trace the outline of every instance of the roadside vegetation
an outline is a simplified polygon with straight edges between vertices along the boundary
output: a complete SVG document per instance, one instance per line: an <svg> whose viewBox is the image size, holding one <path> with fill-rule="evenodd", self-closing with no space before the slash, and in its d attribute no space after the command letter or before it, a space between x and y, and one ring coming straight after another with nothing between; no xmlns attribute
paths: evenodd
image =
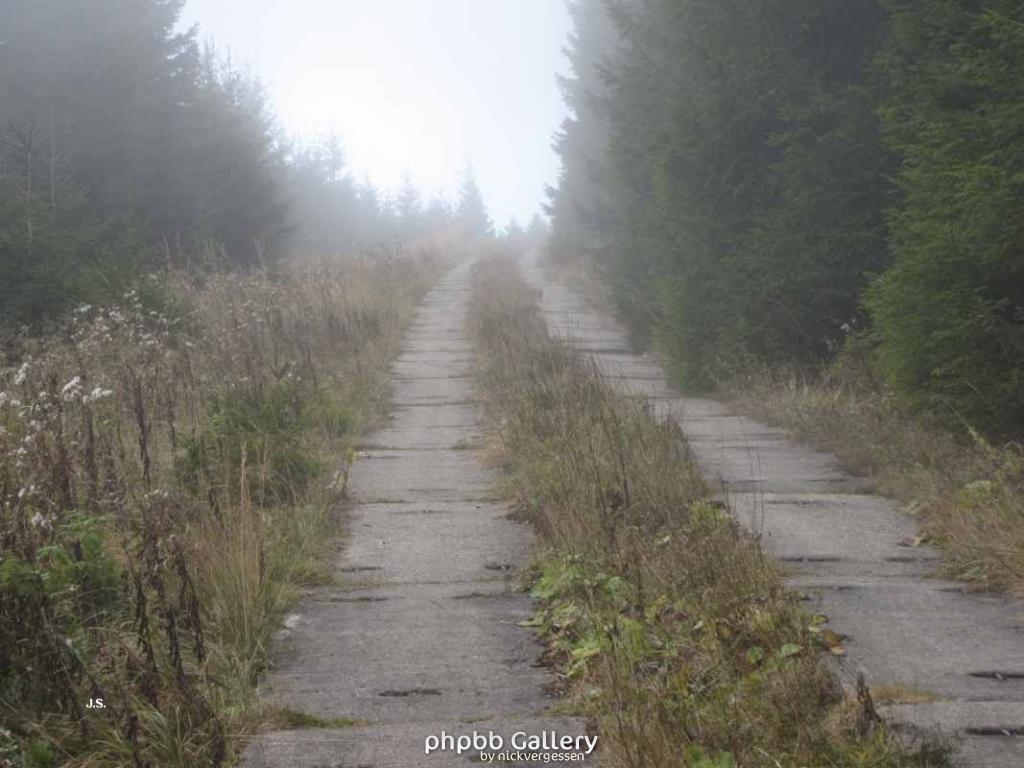
<svg viewBox="0 0 1024 768"><path fill-rule="evenodd" d="M62 334L18 340L19 360L0 369L0 764L17 768L225 765L241 738L262 720L273 719L256 695L272 635L301 587L330 577L321 562L345 490L347 465L355 439L383 406L387 369L418 298L437 269L431 258L412 256L282 268L274 274L170 276L141 282L107 307L79 306Z"/></svg>
<svg viewBox="0 0 1024 768"><path fill-rule="evenodd" d="M549 336L532 294L510 260L492 259L476 268L470 322L481 363L481 381L506 489L537 530L540 542L531 588L540 605L534 621L565 684L568 704L590 718L602 736L602 764L635 768L683 766L876 765L899 766L945 765L942 751L931 748L910 749L890 735L875 713L869 690L844 694L827 658L843 652L841 640L782 587L777 567L720 504L711 500L676 425L654 420L639 402L617 395L578 354Z"/></svg>

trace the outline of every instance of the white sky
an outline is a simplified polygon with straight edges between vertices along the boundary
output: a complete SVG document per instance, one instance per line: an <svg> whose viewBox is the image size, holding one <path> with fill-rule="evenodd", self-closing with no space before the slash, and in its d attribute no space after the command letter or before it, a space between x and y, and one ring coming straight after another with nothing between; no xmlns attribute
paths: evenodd
<svg viewBox="0 0 1024 768"><path fill-rule="evenodd" d="M397 188L406 169L426 197L441 191L452 198L466 164L472 164L493 218L501 226L513 215L525 224L545 200L544 185L556 181L558 167L550 139L566 114L554 77L569 68L562 52L571 25L563 0L187 0L183 24L200 23L202 37L210 36L266 85L281 124L289 135L307 138L334 130L343 138L349 169L357 180L368 179L384 190Z"/></svg>

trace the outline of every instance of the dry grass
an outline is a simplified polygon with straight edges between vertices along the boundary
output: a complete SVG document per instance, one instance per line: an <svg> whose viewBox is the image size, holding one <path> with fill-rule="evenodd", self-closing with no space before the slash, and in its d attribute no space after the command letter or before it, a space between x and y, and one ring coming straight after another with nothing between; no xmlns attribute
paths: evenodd
<svg viewBox="0 0 1024 768"><path fill-rule="evenodd" d="M321 558L344 485L354 439L382 405L388 364L434 267L425 259L401 258L291 268L273 276L166 277L141 285L114 308L81 307L66 335L27 342L24 358L0 376L0 765L185 766L224 764L262 708L256 691L272 634L300 585L322 578ZM103 698L105 709L85 709L90 698Z"/></svg>
<svg viewBox="0 0 1024 768"><path fill-rule="evenodd" d="M861 368L848 363L814 376L763 372L758 375L731 379L725 390L744 409L787 428L798 438L834 453L851 472L875 479L878 491L901 500L920 521L921 541L930 540L944 549L950 574L983 588L1003 590L1024 598L1024 455L1019 444L995 445L969 429L957 434L923 414L909 413L870 380Z"/></svg>
<svg viewBox="0 0 1024 768"><path fill-rule="evenodd" d="M910 704L919 704L936 702L941 700L939 696L929 691L897 684L890 684L872 687L871 694L876 704L881 705Z"/></svg>
<svg viewBox="0 0 1024 768"><path fill-rule="evenodd" d="M827 661L831 635L783 589L776 566L720 506L706 500L706 490L675 424L655 422L639 403L617 396L578 355L549 337L531 295L510 261L485 262L477 271L471 321L482 365L482 380L509 492L539 531L542 544L532 589L541 606L536 619L572 701L595 722L603 744L602 765L638 768L683 766L942 765L945 758L936 750L910 751L891 739L869 705L845 698Z"/></svg>

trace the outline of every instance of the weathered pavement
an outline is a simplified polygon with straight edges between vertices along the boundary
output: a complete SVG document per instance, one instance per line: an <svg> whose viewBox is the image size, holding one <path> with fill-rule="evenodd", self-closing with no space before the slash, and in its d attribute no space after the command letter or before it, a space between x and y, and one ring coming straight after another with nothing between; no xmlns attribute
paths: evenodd
<svg viewBox="0 0 1024 768"><path fill-rule="evenodd" d="M667 385L663 371L654 359L631 353L622 327L606 314L592 309L568 288L547 281L536 263L524 264L527 279L542 292L542 308L553 332L591 355L607 375L625 391L648 398L658 413L677 419L708 479L719 484L739 519L761 534L765 548L785 563L792 574L787 583L809 596L811 609L829 616L831 627L846 637L847 654L839 663L848 683L862 669L870 686L899 685L935 696L935 702L886 706L883 711L892 722L909 727L939 728L958 743L957 759L961 765L991 768L1024 767L1024 605L1012 600L966 593L962 585L932 576L940 555L931 548L905 546L915 535L915 523L884 498L867 493L864 483L840 470L833 456L806 448L787 438L784 432L733 413L725 404L708 399L683 397Z"/></svg>
<svg viewBox="0 0 1024 768"><path fill-rule="evenodd" d="M342 587L319 590L303 602L279 648L268 694L274 704L321 718L350 718L364 724L343 728L272 732L257 737L246 752L244 764L252 768L445 768L475 764L479 752L423 754L426 736L494 731L508 740L517 731L583 735L583 722L548 714L550 674L536 663L542 649L530 631L518 625L531 614L529 598L515 591L510 578L527 557L531 532L508 518L505 505L490 500L492 474L481 465L473 444L479 437L472 382L472 348L462 329L468 296L467 264L454 271L425 299L394 368L394 410L392 424L375 434L352 470L349 486L358 502L350 517L351 538L337 565Z"/></svg>

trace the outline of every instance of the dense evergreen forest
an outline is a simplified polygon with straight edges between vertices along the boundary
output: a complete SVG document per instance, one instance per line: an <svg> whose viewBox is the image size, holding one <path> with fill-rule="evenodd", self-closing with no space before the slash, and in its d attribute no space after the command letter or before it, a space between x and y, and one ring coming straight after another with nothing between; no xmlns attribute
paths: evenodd
<svg viewBox="0 0 1024 768"><path fill-rule="evenodd" d="M390 199L348 175L340 140L330 138L304 145L283 137L258 82L192 29L180 32L178 21L185 0L17 0L0 5L0 325L10 328L61 317L68 307L117 295L141 275L159 267L201 264L205 268L247 268L270 265L289 253L324 255L407 243L456 222L475 233L490 233L491 225L473 177L468 172L455 209L441 198L425 203L409 180Z"/></svg>
<svg viewBox="0 0 1024 768"><path fill-rule="evenodd" d="M564 171L552 198L553 252L557 258L587 257L600 267L620 309L639 337L651 340L671 359L683 384L711 385L735 370L779 365L809 367L840 358L866 360L872 376L907 403L1004 433L1024 428L1024 43L1024 4L1018 0L759 0L741 3L683 0L578 0L571 5L576 30L568 51L573 69L562 85L573 113L556 140Z"/></svg>

